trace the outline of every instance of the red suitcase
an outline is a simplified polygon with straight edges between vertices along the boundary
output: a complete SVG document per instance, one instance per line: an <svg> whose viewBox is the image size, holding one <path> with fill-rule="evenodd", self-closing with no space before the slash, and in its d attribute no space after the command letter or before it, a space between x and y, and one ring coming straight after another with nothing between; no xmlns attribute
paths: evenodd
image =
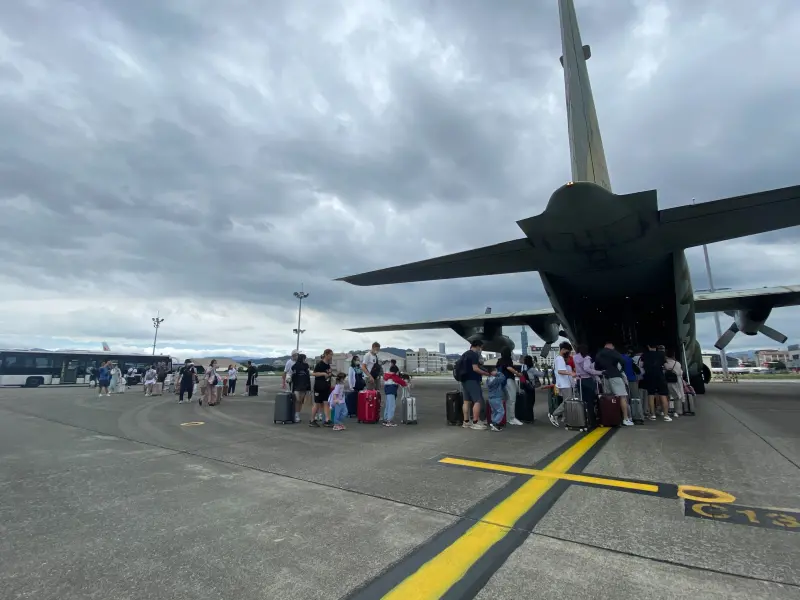
<svg viewBox="0 0 800 600"><path fill-rule="evenodd" d="M622 413L618 398L610 394L601 394L598 399L599 422L602 427L616 427L621 425L622 419Z"/></svg>
<svg viewBox="0 0 800 600"><path fill-rule="evenodd" d="M486 424L488 425L492 423L491 416L491 405L487 400L485 404L487 409L485 409L486 415ZM506 404L505 398L503 401L504 415L501 421L497 426L505 426L507 423L507 413L505 412Z"/></svg>
<svg viewBox="0 0 800 600"><path fill-rule="evenodd" d="M375 390L362 390L358 392L357 407L357 419L358 423L377 423L380 417L381 401L380 393Z"/></svg>

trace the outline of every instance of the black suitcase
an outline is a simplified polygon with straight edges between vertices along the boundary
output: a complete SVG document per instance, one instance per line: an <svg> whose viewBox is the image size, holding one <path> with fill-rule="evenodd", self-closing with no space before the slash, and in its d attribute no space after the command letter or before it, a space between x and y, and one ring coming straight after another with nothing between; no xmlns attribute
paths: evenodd
<svg viewBox="0 0 800 600"><path fill-rule="evenodd" d="M357 409L358 391L350 391L345 394L345 401L347 409L348 415L351 418L357 418Z"/></svg>
<svg viewBox="0 0 800 600"><path fill-rule="evenodd" d="M524 423L532 423L534 420L534 391L527 392L521 389L517 394L514 417Z"/></svg>
<svg viewBox="0 0 800 600"><path fill-rule="evenodd" d="M292 392L280 392L276 394L274 410L274 424L280 423L285 424L290 423L294 423L294 400Z"/></svg>
<svg viewBox="0 0 800 600"><path fill-rule="evenodd" d="M258 396L258 392L259 388L257 384L253 384L249 386L249 396Z"/></svg>
<svg viewBox="0 0 800 600"><path fill-rule="evenodd" d="M447 425L463 425L463 411L462 407L463 403L463 397L460 391L451 391L446 394L446 409Z"/></svg>

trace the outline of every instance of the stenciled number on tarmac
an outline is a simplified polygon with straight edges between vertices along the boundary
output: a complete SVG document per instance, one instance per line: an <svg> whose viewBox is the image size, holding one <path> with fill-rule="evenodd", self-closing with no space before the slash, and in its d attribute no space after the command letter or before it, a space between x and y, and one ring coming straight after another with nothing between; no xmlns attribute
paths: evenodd
<svg viewBox="0 0 800 600"><path fill-rule="evenodd" d="M728 523L788 531L800 532L800 512L746 506L730 504L721 504L705 502L687 501L685 505L685 516Z"/></svg>

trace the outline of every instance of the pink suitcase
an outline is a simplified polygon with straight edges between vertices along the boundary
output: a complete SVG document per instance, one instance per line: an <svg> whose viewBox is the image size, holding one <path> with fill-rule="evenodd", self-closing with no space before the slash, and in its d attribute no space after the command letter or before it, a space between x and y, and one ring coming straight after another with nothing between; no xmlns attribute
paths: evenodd
<svg viewBox="0 0 800 600"><path fill-rule="evenodd" d="M377 423L380 417L381 399L380 393L375 390L362 390L358 392L357 407L357 421L360 423Z"/></svg>

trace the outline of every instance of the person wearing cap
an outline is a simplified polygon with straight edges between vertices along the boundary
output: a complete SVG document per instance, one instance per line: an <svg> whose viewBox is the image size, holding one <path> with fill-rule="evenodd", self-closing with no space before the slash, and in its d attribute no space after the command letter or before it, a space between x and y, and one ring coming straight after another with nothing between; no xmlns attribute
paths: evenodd
<svg viewBox="0 0 800 600"><path fill-rule="evenodd" d="M287 376L288 376L290 387L291 385L291 378L292 368L297 361L299 354L299 350L295 350L291 352L291 357L286 361L284 371L282 374L282 389L287 389ZM291 386L290 389L291 392Z"/></svg>

